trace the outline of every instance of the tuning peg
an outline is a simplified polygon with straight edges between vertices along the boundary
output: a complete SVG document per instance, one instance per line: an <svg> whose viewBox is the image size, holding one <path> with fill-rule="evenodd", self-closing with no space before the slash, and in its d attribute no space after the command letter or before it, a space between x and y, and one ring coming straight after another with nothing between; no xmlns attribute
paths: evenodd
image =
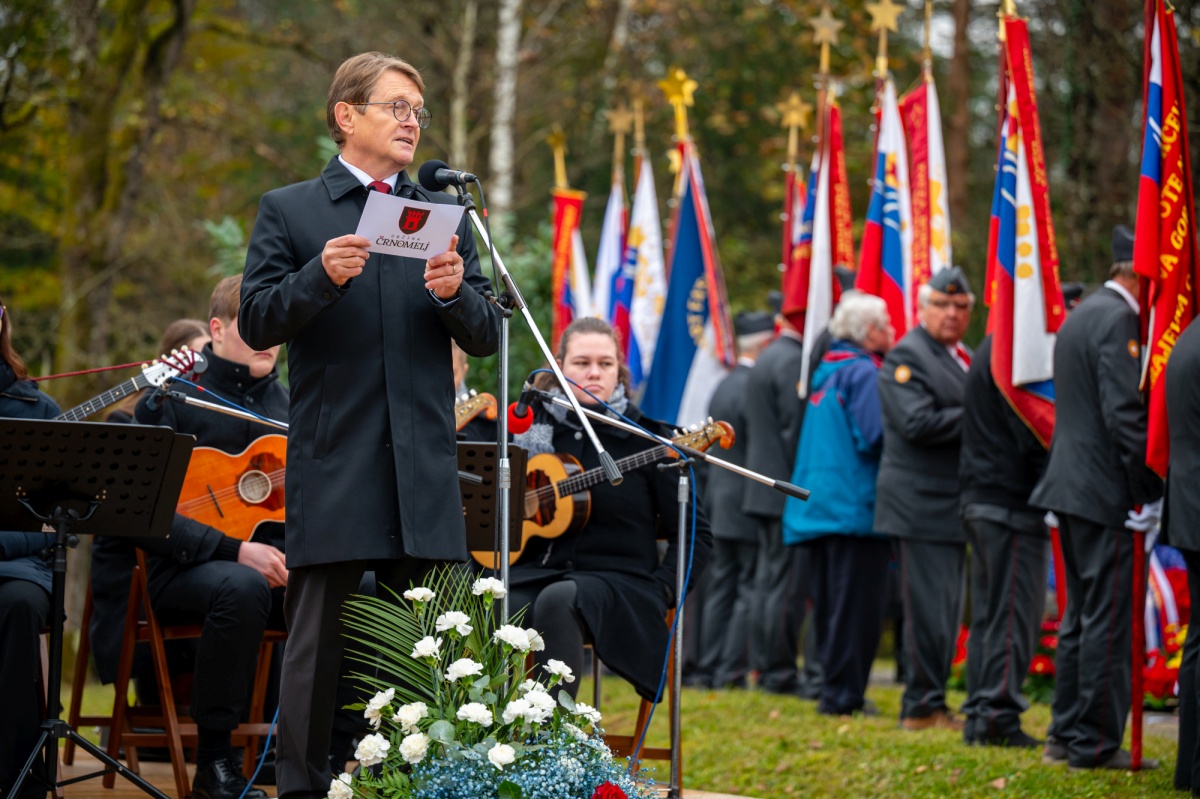
<svg viewBox="0 0 1200 799"><path fill-rule="evenodd" d="M467 397L474 397L477 395L477 391L473 389L469 389Z"/></svg>

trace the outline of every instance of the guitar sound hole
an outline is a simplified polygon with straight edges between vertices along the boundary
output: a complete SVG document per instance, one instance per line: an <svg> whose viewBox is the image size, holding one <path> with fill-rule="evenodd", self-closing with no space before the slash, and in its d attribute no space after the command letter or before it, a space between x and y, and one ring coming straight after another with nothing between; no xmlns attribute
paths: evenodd
<svg viewBox="0 0 1200 799"><path fill-rule="evenodd" d="M243 474L238 483L238 490L241 497L245 502L252 504L260 504L268 498L272 489L270 478L262 471L252 470Z"/></svg>

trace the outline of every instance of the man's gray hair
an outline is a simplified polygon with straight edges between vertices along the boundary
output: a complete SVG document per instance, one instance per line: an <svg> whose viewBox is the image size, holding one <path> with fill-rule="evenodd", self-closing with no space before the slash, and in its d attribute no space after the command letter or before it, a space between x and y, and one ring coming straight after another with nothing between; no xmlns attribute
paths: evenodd
<svg viewBox="0 0 1200 799"><path fill-rule="evenodd" d="M917 298L918 304L918 308L923 308L928 302L934 290L927 282L919 287ZM967 296L970 301L972 308L976 298L973 293L968 293Z"/></svg>
<svg viewBox="0 0 1200 799"><path fill-rule="evenodd" d="M830 333L834 338L848 340L861 345L873 326L885 331L890 322L886 304L882 298L856 291L851 291L843 294L829 324Z"/></svg>

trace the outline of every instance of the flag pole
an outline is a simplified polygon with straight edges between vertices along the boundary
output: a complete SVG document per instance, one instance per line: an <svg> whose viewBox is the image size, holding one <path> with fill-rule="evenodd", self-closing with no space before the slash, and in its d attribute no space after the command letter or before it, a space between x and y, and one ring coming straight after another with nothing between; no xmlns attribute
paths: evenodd
<svg viewBox="0 0 1200 799"><path fill-rule="evenodd" d="M797 212L795 200L795 188L798 178L802 177L799 162L799 134L802 129L807 129L809 116L813 107L804 101L798 92L793 91L787 101L776 103L776 107L781 116L781 126L788 128L788 137L786 161L783 166L785 173L785 197L783 219L783 238L781 271L785 273L791 261L793 215Z"/></svg>
<svg viewBox="0 0 1200 799"><path fill-rule="evenodd" d="M933 0L925 0L924 17L923 71L926 82L931 82L933 77L932 68L933 64L931 44L931 32L932 22Z"/></svg>
<svg viewBox="0 0 1200 799"><path fill-rule="evenodd" d="M623 164L626 146L626 138L634 124L634 113L622 102L614 109L604 112L609 124L609 131L614 135L612 179L614 183L624 185L624 177Z"/></svg>

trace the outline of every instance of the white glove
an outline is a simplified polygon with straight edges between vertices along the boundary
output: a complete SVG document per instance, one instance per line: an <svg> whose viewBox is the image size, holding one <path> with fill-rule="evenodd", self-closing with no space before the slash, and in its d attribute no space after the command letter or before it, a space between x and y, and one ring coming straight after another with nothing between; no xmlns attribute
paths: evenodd
<svg viewBox="0 0 1200 799"><path fill-rule="evenodd" d="M1129 511L1128 518L1125 522L1125 527L1131 530L1143 532L1148 532L1157 527L1162 513L1162 499L1141 506L1141 510Z"/></svg>
<svg viewBox="0 0 1200 799"><path fill-rule="evenodd" d="M1059 520L1053 511L1047 511L1044 517L1044 523L1050 528L1059 528Z"/></svg>

